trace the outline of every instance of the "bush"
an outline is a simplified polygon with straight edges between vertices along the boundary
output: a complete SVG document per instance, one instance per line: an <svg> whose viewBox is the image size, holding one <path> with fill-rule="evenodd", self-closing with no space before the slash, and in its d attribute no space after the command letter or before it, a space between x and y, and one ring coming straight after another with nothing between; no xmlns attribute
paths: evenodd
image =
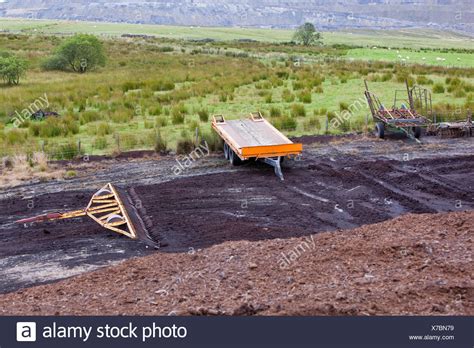
<svg viewBox="0 0 474 348"><path fill-rule="evenodd" d="M175 83L171 81L159 81L153 84L152 83L151 89L154 91L170 91L175 89Z"/></svg>
<svg viewBox="0 0 474 348"><path fill-rule="evenodd" d="M150 129L154 128L154 124L151 120L145 119L144 122L144 128L146 129Z"/></svg>
<svg viewBox="0 0 474 348"><path fill-rule="evenodd" d="M340 101L339 106L340 111L349 110L349 104L345 102L341 102Z"/></svg>
<svg viewBox="0 0 474 348"><path fill-rule="evenodd" d="M74 143L75 142L70 142L70 143L59 145L58 150L54 155L55 159L63 159L70 160L82 155L83 151L79 151L79 149L78 144Z"/></svg>
<svg viewBox="0 0 474 348"><path fill-rule="evenodd" d="M168 125L168 119L165 117L160 117L156 118L156 126L157 128L164 127Z"/></svg>
<svg viewBox="0 0 474 348"><path fill-rule="evenodd" d="M211 130L210 132L205 132L202 136L202 142L206 142L210 151L219 151L223 150L223 143L222 139L215 131Z"/></svg>
<svg viewBox="0 0 474 348"><path fill-rule="evenodd" d="M66 178L67 179L76 177L77 176L77 172L73 170L69 170L65 173L64 178Z"/></svg>
<svg viewBox="0 0 474 348"><path fill-rule="evenodd" d="M109 116L110 120L115 123L127 123L133 119L133 113L129 111L125 110L117 110L117 111L110 113Z"/></svg>
<svg viewBox="0 0 474 348"><path fill-rule="evenodd" d="M162 136L160 131L159 130L156 134L155 140L155 144L154 146L155 152L162 154L166 154L168 152L167 143L165 139Z"/></svg>
<svg viewBox="0 0 474 348"><path fill-rule="evenodd" d="M433 93L438 93L436 94L444 93L445 91L445 90L444 86L440 83L436 83L433 87Z"/></svg>
<svg viewBox="0 0 474 348"><path fill-rule="evenodd" d="M271 107L270 110L270 116L273 117L280 117L282 114L281 110L277 107Z"/></svg>
<svg viewBox="0 0 474 348"><path fill-rule="evenodd" d="M11 145L20 144L22 144L26 142L28 135L28 133L22 130L16 129L11 129L5 133L5 138L7 143Z"/></svg>
<svg viewBox="0 0 474 348"><path fill-rule="evenodd" d="M161 105L158 104L151 112L151 115L155 115L157 116L162 114L163 113L163 109Z"/></svg>
<svg viewBox="0 0 474 348"><path fill-rule="evenodd" d="M183 124L185 119L185 116L179 112L173 112L172 117L172 121L173 125L176 125Z"/></svg>
<svg viewBox="0 0 474 348"><path fill-rule="evenodd" d="M101 122L96 125L95 134L99 136L104 136L112 133L112 129L108 123L104 122Z"/></svg>
<svg viewBox="0 0 474 348"><path fill-rule="evenodd" d="M207 109L202 109L198 111L199 118L201 122L208 122L209 118L209 113Z"/></svg>
<svg viewBox="0 0 474 348"><path fill-rule="evenodd" d="M99 39L93 35L87 34L77 34L72 37L67 39L60 45L55 54L45 65L60 70L71 70L75 72L83 73L101 66L105 66L106 59L103 46Z"/></svg>
<svg viewBox="0 0 474 348"><path fill-rule="evenodd" d="M304 127L305 131L312 131L317 130L321 128L321 126L319 118L315 117L311 117L304 123Z"/></svg>
<svg viewBox="0 0 474 348"><path fill-rule="evenodd" d="M42 69L47 71L60 70L66 70L67 68L67 62L63 56L60 56L54 55L41 63L41 67Z"/></svg>
<svg viewBox="0 0 474 348"><path fill-rule="evenodd" d="M287 89L284 89L282 93L282 98L285 102L290 103L288 102L293 102L295 99L295 95L291 93L291 91Z"/></svg>
<svg viewBox="0 0 474 348"><path fill-rule="evenodd" d="M293 104L291 107L291 116L294 117L302 117L306 116L306 112L305 108L303 104Z"/></svg>
<svg viewBox="0 0 474 348"><path fill-rule="evenodd" d="M82 113L81 114L79 120L80 120L80 124L83 125L88 123L97 121L101 118L99 113L95 111L86 111Z"/></svg>
<svg viewBox="0 0 474 348"><path fill-rule="evenodd" d="M131 90L136 90L141 89L144 85L144 83L136 81L128 81L122 84L122 90L124 93Z"/></svg>
<svg viewBox="0 0 474 348"><path fill-rule="evenodd" d="M64 130L58 121L52 118L47 118L47 119L39 124L39 136L43 138L53 137L57 137L62 135L64 134Z"/></svg>
<svg viewBox="0 0 474 348"><path fill-rule="evenodd" d="M134 134L126 133L128 134L122 134L120 137L120 142L122 147L126 150L135 148L138 144L139 142L137 136Z"/></svg>
<svg viewBox="0 0 474 348"><path fill-rule="evenodd" d="M24 60L14 56L8 55L10 56L4 57L0 56L0 76L6 84L13 85L18 85L22 76L26 73L27 67L27 62Z"/></svg>
<svg viewBox="0 0 474 348"><path fill-rule="evenodd" d="M185 136L183 136L185 137L179 140L178 139L176 153L179 154L187 155L188 154L194 150L194 144L192 140L189 137Z"/></svg>
<svg viewBox="0 0 474 348"><path fill-rule="evenodd" d="M95 149L99 149L101 150L106 148L108 144L107 141L107 139L103 136L98 136L100 137L96 137L93 142L93 146Z"/></svg>
<svg viewBox="0 0 474 348"><path fill-rule="evenodd" d="M312 101L311 91L305 90L298 94L299 101L305 103L311 103Z"/></svg>
<svg viewBox="0 0 474 348"><path fill-rule="evenodd" d="M388 72L387 72L382 75L381 80L383 82L389 81L391 80L393 76L392 73Z"/></svg>
<svg viewBox="0 0 474 348"><path fill-rule="evenodd" d="M466 97L466 92L465 94L464 90L460 89L456 89L455 94L454 92L454 97L457 98L462 98Z"/></svg>
<svg viewBox="0 0 474 348"><path fill-rule="evenodd" d="M321 86L317 86L314 91L316 91L314 92L320 94L324 93L323 87Z"/></svg>
<svg viewBox="0 0 474 348"><path fill-rule="evenodd" d="M277 129L282 130L287 130L292 131L290 130L295 130L297 126L297 121L292 117L287 115L283 115L285 116L277 118L271 120L272 123Z"/></svg>
<svg viewBox="0 0 474 348"><path fill-rule="evenodd" d="M273 94L270 93L266 94L265 99L265 103L269 104L272 103L272 95Z"/></svg>
<svg viewBox="0 0 474 348"><path fill-rule="evenodd" d="M305 86L303 82L301 81L295 81L292 83L293 89L294 90L300 90L304 88Z"/></svg>
<svg viewBox="0 0 474 348"><path fill-rule="evenodd" d="M416 81L418 85L426 85L433 84L433 80L427 78L426 76L421 75L417 77Z"/></svg>

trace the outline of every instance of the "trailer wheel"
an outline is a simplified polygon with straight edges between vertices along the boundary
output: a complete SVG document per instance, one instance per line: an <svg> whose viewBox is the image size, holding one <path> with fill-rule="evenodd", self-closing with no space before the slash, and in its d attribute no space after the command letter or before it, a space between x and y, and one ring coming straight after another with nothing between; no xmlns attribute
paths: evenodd
<svg viewBox="0 0 474 348"><path fill-rule="evenodd" d="M228 144L224 142L224 147L223 145L224 151L223 149L224 153L224 156L226 160L229 160L229 148Z"/></svg>
<svg viewBox="0 0 474 348"><path fill-rule="evenodd" d="M421 127L420 127L416 126L418 127L413 127L413 133L415 138L418 139L421 137Z"/></svg>
<svg viewBox="0 0 474 348"><path fill-rule="evenodd" d="M241 159L237 156L233 150L229 147L229 162L233 165L235 166L241 163Z"/></svg>
<svg viewBox="0 0 474 348"><path fill-rule="evenodd" d="M382 122L377 122L375 126L375 128L376 136L381 139L385 138L384 137L384 123Z"/></svg>

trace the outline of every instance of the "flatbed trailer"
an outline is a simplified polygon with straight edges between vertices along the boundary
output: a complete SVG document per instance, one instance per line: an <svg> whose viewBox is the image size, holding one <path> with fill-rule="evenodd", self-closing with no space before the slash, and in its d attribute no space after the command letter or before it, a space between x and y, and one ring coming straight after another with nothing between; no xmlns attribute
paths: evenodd
<svg viewBox="0 0 474 348"><path fill-rule="evenodd" d="M283 181L283 175L281 169L281 163L284 157L301 154L302 150L302 143L294 143L290 140L266 120L263 117L259 111L255 113L251 113L249 119L229 120L225 120L222 115L217 115L213 116L212 127L222 139L224 143L224 156L233 165L237 165L243 161L248 160L260 160L274 167L276 175Z"/></svg>

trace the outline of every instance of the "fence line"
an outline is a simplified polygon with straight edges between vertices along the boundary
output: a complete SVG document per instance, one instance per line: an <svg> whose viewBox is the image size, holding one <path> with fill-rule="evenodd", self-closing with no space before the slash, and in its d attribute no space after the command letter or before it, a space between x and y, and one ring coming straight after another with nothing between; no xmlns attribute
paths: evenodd
<svg viewBox="0 0 474 348"><path fill-rule="evenodd" d="M106 143L105 147L97 147L92 143L87 143L80 139L49 143L43 140L28 144L4 147L0 148L0 157L19 155L30 155L36 152L40 152L46 154L50 160L65 160L88 155L107 155L136 150L150 150L154 149L155 144L149 141L146 141L134 139L130 140L127 135L123 135L115 134L113 138Z"/></svg>

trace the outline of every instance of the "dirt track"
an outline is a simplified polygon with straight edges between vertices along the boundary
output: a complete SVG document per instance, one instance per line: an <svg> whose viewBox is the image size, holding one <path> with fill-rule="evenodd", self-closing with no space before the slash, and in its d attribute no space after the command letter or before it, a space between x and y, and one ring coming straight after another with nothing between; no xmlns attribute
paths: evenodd
<svg viewBox="0 0 474 348"><path fill-rule="evenodd" d="M316 234L299 238L277 239L255 242L242 241L225 243L190 253L157 253L53 284L35 287L0 296L0 314L43 315L278 315L474 315L473 261L472 257L474 221L474 212L463 213L408 215L374 225L368 225L352 230Z"/></svg>
<svg viewBox="0 0 474 348"><path fill-rule="evenodd" d="M307 236L317 232L351 228L387 220L408 213L429 213L470 210L474 209L474 170L473 139L467 139L438 141L421 146L405 141L382 142L369 139L357 139L329 141L314 144L314 139L305 139L305 151L302 161L289 161L284 169L285 181L280 182L267 165L246 165L232 169L219 157L209 157L204 159L182 177L177 178L172 175L173 159L130 159L98 162L85 167L79 178L62 182L25 184L6 191L0 201L0 273L0 292L8 292L26 286L48 282L86 272L136 256L145 255L153 251L143 245L103 230L87 218L35 225L22 228L11 223L16 219L51 211L76 209L84 207L95 190L108 181L123 185L132 184L156 227L153 235L168 246L160 248L161 252L187 252L234 240L262 240ZM41 195L36 192L48 192Z"/></svg>

